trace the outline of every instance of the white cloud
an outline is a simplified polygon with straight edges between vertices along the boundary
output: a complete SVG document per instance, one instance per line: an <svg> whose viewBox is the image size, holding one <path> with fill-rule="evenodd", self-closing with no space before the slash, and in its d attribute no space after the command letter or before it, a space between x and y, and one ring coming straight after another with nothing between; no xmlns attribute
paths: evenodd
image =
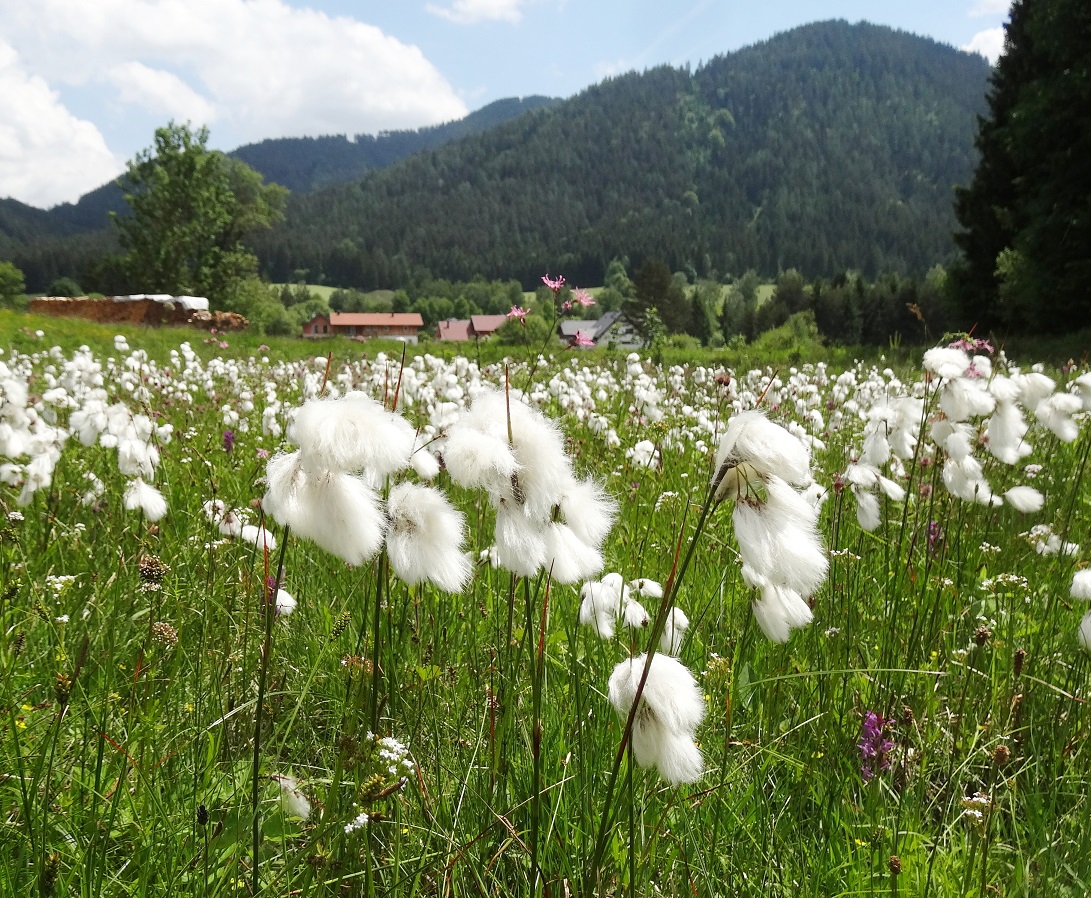
<svg viewBox="0 0 1091 898"><path fill-rule="evenodd" d="M455 0L450 7L441 7L430 3L425 6L428 12L459 24L473 24L483 21L503 21L518 23L522 17L521 7L526 0Z"/></svg>
<svg viewBox="0 0 1091 898"><path fill-rule="evenodd" d="M182 122L189 121L196 125L209 124L217 118L217 111L213 104L195 91L180 78L172 73L158 69L153 69L138 61L130 61L109 69L107 79L117 87L119 98L123 103L134 103L153 113Z"/></svg>
<svg viewBox="0 0 1091 898"><path fill-rule="evenodd" d="M1010 0L979 0L967 14L972 17L978 17L994 15L1004 15L1008 13L1011 4Z"/></svg>
<svg viewBox="0 0 1091 898"><path fill-rule="evenodd" d="M290 6L285 0L45 0L0 0L0 15L6 39L21 48L23 69L46 94L55 110L65 112L56 88L75 87L84 101L111 90L113 107L102 113L121 121L146 110L167 119L215 122L212 144L227 147L268 138L343 133L350 134L419 127L459 118L469 111L454 89L419 50L353 18ZM34 105L25 97L12 99L5 90L3 104ZM518 2L495 0L495 5L517 8ZM28 158L15 165L39 171Z"/></svg>
<svg viewBox="0 0 1091 898"><path fill-rule="evenodd" d="M43 79L27 72L19 56L10 45L0 40L0 196L9 196L31 205L47 207L72 199L118 176L125 167L109 150L101 133L92 123L75 117L61 103L58 96Z"/></svg>
<svg viewBox="0 0 1091 898"><path fill-rule="evenodd" d="M984 56L990 63L995 64L1004 49L1004 29L1001 25L997 27L976 33L967 44L963 45L960 49L973 53L978 53Z"/></svg>

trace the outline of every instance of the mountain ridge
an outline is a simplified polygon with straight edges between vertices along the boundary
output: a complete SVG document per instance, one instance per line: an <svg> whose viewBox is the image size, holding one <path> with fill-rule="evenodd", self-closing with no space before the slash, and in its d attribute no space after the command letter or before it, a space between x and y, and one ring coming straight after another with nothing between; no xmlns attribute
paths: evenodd
<svg viewBox="0 0 1091 898"><path fill-rule="evenodd" d="M544 270L563 270L582 283L597 283L611 257L658 258L694 276L736 274L751 268L769 276L793 266L812 278L854 268L870 275L891 272L920 274L953 256L952 186L969 178L977 158L973 140L990 69L984 59L922 37L880 26L835 20L803 26L707 62L695 71L663 66L606 79L561 104L372 173L358 182L291 198L285 223L252 241L270 276L282 280L292 268L306 268L333 283L370 287L390 286L419 271L456 280L513 276L528 285Z"/></svg>
<svg viewBox="0 0 1091 898"><path fill-rule="evenodd" d="M870 275L923 272L954 257L952 187L969 179L976 161L974 137L991 69L985 59L910 33L874 25L836 20L801 26L691 68L659 66L606 79L569 99L535 108L488 129L426 149L351 181L290 196L285 222L250 241L270 279L283 282L304 268L312 281L369 289L396 287L428 275L458 280L513 277L532 285L542 272L562 270L579 283L597 283L611 258L660 259L692 276L733 276L752 268L769 277L792 267L813 278L851 269ZM50 246L53 263L64 254L64 239Z"/></svg>

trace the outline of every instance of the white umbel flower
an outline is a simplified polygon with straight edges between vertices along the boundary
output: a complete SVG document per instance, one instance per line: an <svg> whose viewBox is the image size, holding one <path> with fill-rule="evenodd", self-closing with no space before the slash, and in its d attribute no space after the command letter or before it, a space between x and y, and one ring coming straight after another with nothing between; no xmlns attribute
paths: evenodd
<svg viewBox="0 0 1091 898"><path fill-rule="evenodd" d="M703 772L703 760L693 738L705 714L704 699L692 674L677 659L658 653L652 659L647 679L634 720L632 742L634 757L641 766L656 766L662 776L673 785L696 782ZM627 718L633 705L646 662L646 654L619 662L609 680L609 700L623 721Z"/></svg>

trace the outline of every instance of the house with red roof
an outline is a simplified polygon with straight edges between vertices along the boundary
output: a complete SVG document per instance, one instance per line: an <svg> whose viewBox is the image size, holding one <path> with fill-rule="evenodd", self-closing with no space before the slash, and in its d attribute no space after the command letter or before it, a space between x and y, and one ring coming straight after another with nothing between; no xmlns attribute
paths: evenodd
<svg viewBox="0 0 1091 898"><path fill-rule="evenodd" d="M476 337L488 337L493 335L508 319L506 314L490 315L480 314L471 316L470 320L471 330L471 336Z"/></svg>
<svg viewBox="0 0 1091 898"><path fill-rule="evenodd" d="M304 324L302 336L309 339L313 339L337 335L346 336L352 339L361 340L377 337L400 340L409 343L417 343L419 332L423 325L423 319L419 313L344 313L332 312L329 316L317 315Z"/></svg>
<svg viewBox="0 0 1091 898"><path fill-rule="evenodd" d="M438 322L437 329L437 339L445 341L464 342L471 339L471 323L469 319L451 319Z"/></svg>

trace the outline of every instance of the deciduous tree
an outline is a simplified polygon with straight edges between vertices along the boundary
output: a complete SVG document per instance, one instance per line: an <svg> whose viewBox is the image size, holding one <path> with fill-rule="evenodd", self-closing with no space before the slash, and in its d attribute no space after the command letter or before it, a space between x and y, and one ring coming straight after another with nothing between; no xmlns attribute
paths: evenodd
<svg viewBox="0 0 1091 898"><path fill-rule="evenodd" d="M25 284L23 272L10 262L0 261L0 299L6 303L22 295L25 291Z"/></svg>
<svg viewBox="0 0 1091 898"><path fill-rule="evenodd" d="M115 217L125 254L122 265L129 281L146 292L206 295L217 308L228 305L241 283L257 273L257 259L242 243L244 237L280 219L287 191L278 185L264 183L261 175L241 162L207 148L208 130L172 123L156 131L154 145L132 160L122 181L133 215Z"/></svg>

